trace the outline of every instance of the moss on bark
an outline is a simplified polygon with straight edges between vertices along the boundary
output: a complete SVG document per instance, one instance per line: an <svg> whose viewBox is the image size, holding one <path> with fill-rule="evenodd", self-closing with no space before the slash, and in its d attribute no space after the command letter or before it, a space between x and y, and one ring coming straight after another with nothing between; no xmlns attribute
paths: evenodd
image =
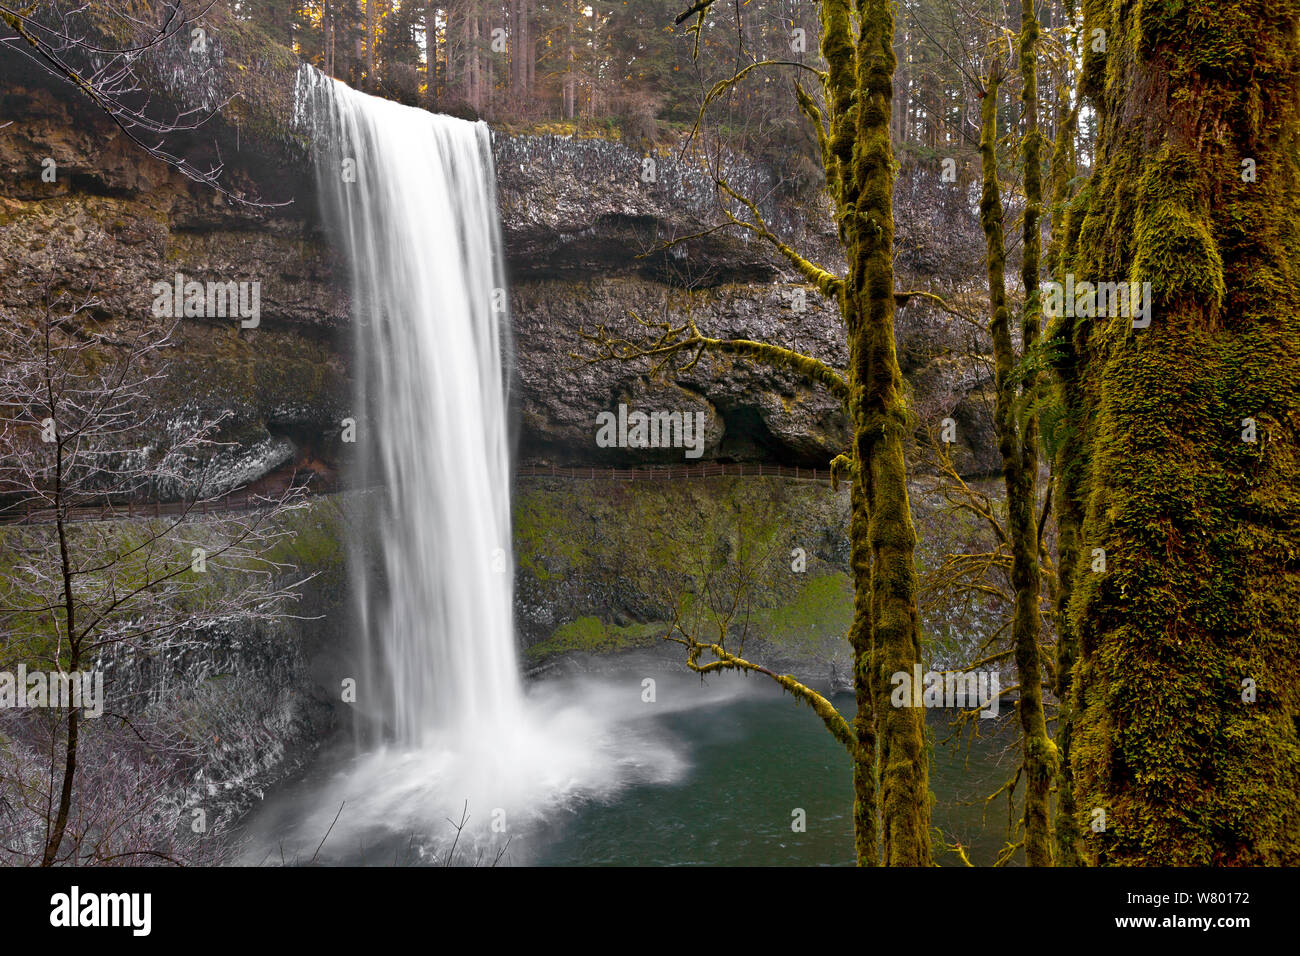
<svg viewBox="0 0 1300 956"><path fill-rule="evenodd" d="M1023 820L1027 863L1038 867L1052 864L1049 818L1050 790L1056 771L1056 749L1047 732L1043 706L1042 675L1039 647L1039 600L1041 587L1037 525L1035 520L1037 469L1037 413L1033 399L1036 382L1031 376L1021 386L1029 396L1023 416L1018 417L1017 354L1012 340L1005 282L1005 241L996 149L999 78L996 65L981 103L981 222L986 235L991 317L989 324L995 359L995 424L1007 497L1009 541L1012 553L1011 582L1014 595L1012 637L1020 690L1017 709L1022 741L1022 765L1026 783ZM1023 279L1028 290L1021 333L1026 352L1033 347L1038 335L1038 207L1041 203L1037 122L1026 124L1025 152L1027 204ZM1033 42L1021 46L1022 59L1032 61ZM1033 37L1037 26L1036 21L1023 27L1022 37ZM1036 110L1036 94L1026 105ZM1025 89L1032 90L1035 85L1026 78ZM1032 62L1021 64L1032 75Z"/></svg>
<svg viewBox="0 0 1300 956"><path fill-rule="evenodd" d="M1300 613L1300 298L1300 150L1300 5L1293 0L1223 0L1211 5L1093 0L1085 6L1089 27L1106 30L1106 53L1091 53L1085 69L1101 120L1097 162L1069 259L1079 280L1152 282L1151 327L1137 330L1125 316L1067 322L1072 358L1066 379L1072 420L1083 424L1080 496L1086 507L1079 547L1106 549L1106 571L1078 563L1070 597L1070 625L1079 637L1072 760L1080 815L1104 808L1108 829L1086 835L1086 856L1104 864L1295 864L1300 858L1300 655L1293 636ZM1257 440L1242 440L1245 418L1256 421Z"/></svg>
<svg viewBox="0 0 1300 956"><path fill-rule="evenodd" d="M917 866L931 864L927 736L923 709L892 707L888 701L889 674L910 673L921 657L915 562L916 535L910 514L903 446L910 429L894 337L893 239L894 231L892 196L895 170L890 135L892 94L894 19L889 0L861 0L857 6L856 80L852 107L833 115L834 142L853 127L850 163L846 169L840 152L841 228L849 265L844 306L850 356L849 371L853 424L855 516L864 508L871 563L869 580L857 579L856 586L871 593L870 619L875 667L870 691L876 702L883 859L887 865ZM843 70L833 65L832 80ZM833 51L824 46L829 64ZM826 2L824 9L842 5Z"/></svg>

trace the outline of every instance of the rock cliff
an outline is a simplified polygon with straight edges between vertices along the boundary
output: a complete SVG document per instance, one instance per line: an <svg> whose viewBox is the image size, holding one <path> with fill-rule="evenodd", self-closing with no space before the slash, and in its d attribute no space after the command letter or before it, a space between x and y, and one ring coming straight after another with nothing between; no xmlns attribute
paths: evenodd
<svg viewBox="0 0 1300 956"><path fill-rule="evenodd" d="M332 478L339 460L338 426L350 406L347 274L321 230L310 160L300 140L271 125L260 136L229 120L216 134L228 181L279 206L236 205L143 153L69 88L35 75L29 64L4 62L0 116L21 117L0 131L0 306L17 317L40 309L49 289L95 295L95 317L105 328L151 322L152 285L181 275L200 282L257 281L261 283L261 324L242 330L234 319L187 319L180 325L170 387L156 398L188 418L216 410L231 412L222 438L235 444L219 453L221 481L232 488L275 472L307 469ZM645 156L609 141L496 134L498 195L510 278L521 459L543 463L627 466L670 459L595 446L595 415L618 406L708 411L709 435L704 460L778 462L822 467L843 448L846 423L834 401L785 372L709 357L674 381L653 381L644 364L584 364L582 332L602 327L632 337L642 330L636 320L680 322L688 313L707 335L761 339L804 350L837 366L846 360L835 307L801 284L769 247L734 230L708 231L722 219L705 171L673 153ZM966 472L989 472L995 465L979 388L986 376L980 362L964 358L965 336L939 312L914 303L898 314L899 346L920 426L951 414L959 423L957 461ZM978 232L906 178L900 182L900 286L956 288L978 268ZM765 200L762 211L772 227L833 269L837 248L815 200ZM757 196L771 193L762 170L737 162L729 178ZM707 232L668 250L664 243Z"/></svg>

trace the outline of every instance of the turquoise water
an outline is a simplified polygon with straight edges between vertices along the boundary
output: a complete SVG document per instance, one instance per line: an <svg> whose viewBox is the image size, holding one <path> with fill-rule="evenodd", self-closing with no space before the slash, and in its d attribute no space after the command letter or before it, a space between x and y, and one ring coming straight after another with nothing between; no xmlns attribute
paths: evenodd
<svg viewBox="0 0 1300 956"><path fill-rule="evenodd" d="M534 714L552 715L557 736L539 735L544 754L507 756L499 781L515 784L567 734L586 735L592 760L578 776L571 772L572 761L539 762L559 768L536 787L476 791L444 756L428 751L358 754L343 743L323 753L305 773L275 789L246 823L243 862L252 864L439 865L610 865L852 865L853 855L851 774L847 756L814 714L764 680L734 676L699 679L647 668L620 674L541 681L528 688ZM939 743L948 733L949 712L931 711L934 854L942 864L959 865L959 859L943 847L960 841L975 865L990 865L1003 845L1007 816L1005 796L985 808L985 798L1013 776L1017 760L1011 714L979 722L983 738L960 750ZM841 694L833 702L849 718L853 712L853 697ZM656 696L649 702L642 690L648 674L655 676ZM471 823L457 836L455 824L463 805Z"/></svg>
<svg viewBox="0 0 1300 956"><path fill-rule="evenodd" d="M536 841L535 863L545 865L853 865L851 773L846 756L815 715L788 697L759 686L744 697L690 710L673 711L658 719L664 732L684 742L691 768L678 782L631 787L609 803L591 802ZM936 838L935 853L941 864L960 865L958 858L938 846L960 840L975 865L991 864L1003 844L1007 813L1005 796L984 808L984 799L1014 774L1015 753L1001 753L1015 738L1006 715L980 722L983 739L959 753L951 746L935 746L930 780L936 799L932 819L943 835ZM946 737L951 713L931 710L929 724L935 741ZM855 711L852 695L838 695L833 702L848 717ZM805 832L792 831L795 809L804 810ZM990 725L996 725L999 734L990 740Z"/></svg>

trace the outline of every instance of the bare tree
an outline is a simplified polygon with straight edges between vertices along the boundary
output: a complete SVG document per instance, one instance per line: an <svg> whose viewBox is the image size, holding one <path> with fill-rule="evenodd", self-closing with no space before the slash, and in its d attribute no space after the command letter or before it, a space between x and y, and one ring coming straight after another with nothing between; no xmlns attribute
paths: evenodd
<svg viewBox="0 0 1300 956"><path fill-rule="evenodd" d="M729 671L767 676L798 702L807 705L822 721L833 737L852 753L856 743L853 728L827 697L790 675L782 674L744 657L746 643L753 633L755 594L764 584L765 571L770 569L777 554L783 552L780 540L747 540L739 531L733 552L720 561L704 561L696 576L699 581L694 590L668 596L674 609L674 615L664 640L681 645L687 652L687 667L702 676Z"/></svg>
<svg viewBox="0 0 1300 956"><path fill-rule="evenodd" d="M290 566L271 557L271 550L289 534L281 518L302 504L300 491L246 499L248 509L199 523L193 517L216 507L221 488L212 479L216 429L224 417L179 416L149 400L164 376L172 331L107 329L95 297L74 298L46 289L43 313L32 323L5 315L0 331L0 514L26 522L5 528L4 572L0 579L0 669L22 664L66 682L84 672L196 636L196 630L225 620L264 621L285 616L301 582L286 583ZM176 860L170 851L122 839L162 838L168 827L129 821L158 818L156 805L140 796L159 789L147 783L194 746L184 733L137 726L131 714L106 713L91 724L117 724L116 734L88 727L80 706L10 714L0 741L17 755L7 776L0 776L0 832L5 856L46 864L90 862L140 862L143 854ZM167 517L132 518L132 503L168 493ZM98 504L107 521L79 520L79 509ZM20 824L35 819L44 829L35 846ZM132 770L131 752L150 754Z"/></svg>
<svg viewBox="0 0 1300 956"><path fill-rule="evenodd" d="M151 55L160 55L172 43L199 44L207 51L206 32L194 26L215 4L216 0L187 4L182 0L106 5L48 0L22 7L0 0L0 20L14 35L0 35L0 47L24 55L49 74L72 84L113 120L127 138L151 156L179 171L187 178L213 188L233 202L250 206L285 205L265 203L229 189L220 181L225 166L220 161L201 167L178 153L171 144L178 135L197 131L219 114L232 97L210 106L168 109L160 108L142 69ZM123 44L111 44L108 38L121 35L136 38ZM202 67L204 81L211 72L211 64ZM132 11L144 6L140 16Z"/></svg>

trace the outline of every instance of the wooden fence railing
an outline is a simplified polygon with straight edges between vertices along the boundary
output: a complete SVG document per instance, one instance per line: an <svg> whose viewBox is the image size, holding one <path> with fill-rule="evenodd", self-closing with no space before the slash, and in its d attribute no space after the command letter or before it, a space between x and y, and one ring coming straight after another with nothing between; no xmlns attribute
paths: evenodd
<svg viewBox="0 0 1300 956"><path fill-rule="evenodd" d="M760 464L711 464L657 468L626 469L591 467L520 466L516 473L520 477L639 481L664 480L682 480L718 477L768 477L825 483L830 481L829 470ZM140 503L107 501L101 504L68 509L67 520L76 522L126 520L138 518L186 516L199 517L252 511L270 506L272 500L244 489L220 497L194 502L166 502ZM55 521L56 511L30 502L21 506L0 510L0 524L45 524Z"/></svg>
<svg viewBox="0 0 1300 956"><path fill-rule="evenodd" d="M598 467L567 468L552 466L523 465L517 472L521 477L555 477L602 480L674 480L717 477L774 477L830 483L829 469L805 468L791 466L756 464L711 464L695 466L672 466L661 468L622 469Z"/></svg>
<svg viewBox="0 0 1300 956"><path fill-rule="evenodd" d="M69 508L66 514L69 522L127 520L135 518L183 516L196 517L253 511L271 506L273 502L264 496L244 490L209 499L190 501L141 503L106 501L101 504ZM40 524L54 522L56 511L30 502L25 505L0 511L0 524Z"/></svg>

